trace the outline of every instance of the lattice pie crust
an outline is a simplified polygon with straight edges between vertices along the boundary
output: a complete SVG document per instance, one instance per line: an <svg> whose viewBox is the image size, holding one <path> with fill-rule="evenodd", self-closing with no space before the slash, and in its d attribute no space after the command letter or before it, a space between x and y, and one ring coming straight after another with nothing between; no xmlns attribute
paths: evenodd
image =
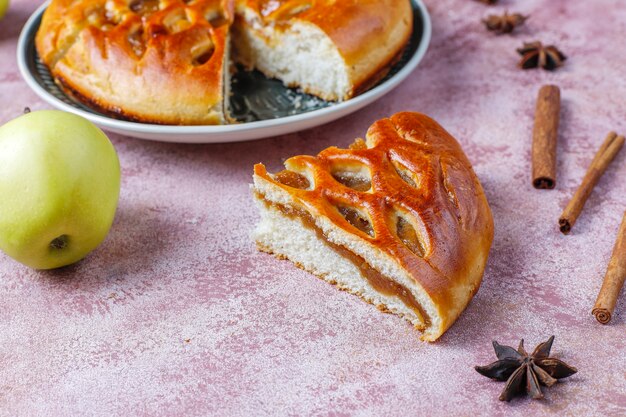
<svg viewBox="0 0 626 417"><path fill-rule="evenodd" d="M387 119L377 121L368 130L365 141L359 139L348 149L330 147L316 156L295 156L285 162L286 169L272 176L261 163L255 166L253 192L261 213L261 220L253 236L260 249L291 261L342 289L357 295L385 311L402 316L423 332L423 340L434 341L445 332L465 308L479 287L493 236L492 216L481 186L458 143L435 121L419 113L398 113Z"/></svg>
<svg viewBox="0 0 626 417"><path fill-rule="evenodd" d="M219 124L229 122L228 106L231 34L233 39L234 60L327 100L345 100L365 89L384 76L407 42L412 29L412 16L409 0L56 0L52 0L44 15L36 40L38 53L57 81L78 98L106 112L132 120L169 124Z"/></svg>

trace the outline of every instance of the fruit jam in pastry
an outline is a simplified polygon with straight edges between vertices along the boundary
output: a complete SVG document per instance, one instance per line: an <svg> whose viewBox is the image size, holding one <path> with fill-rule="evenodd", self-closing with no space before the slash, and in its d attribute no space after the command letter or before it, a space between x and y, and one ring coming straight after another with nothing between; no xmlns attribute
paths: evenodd
<svg viewBox="0 0 626 417"><path fill-rule="evenodd" d="M253 234L259 249L290 260L300 267L386 311L404 317L423 333L422 340L435 341L450 327L465 308L480 285L493 237L493 222L490 209L479 181L458 143L436 122L422 114L405 112L376 122L369 128L365 140L359 139L348 149L330 147L316 156L295 156L285 162L286 170L270 175L262 164L255 165L253 193L261 213L261 220Z"/></svg>

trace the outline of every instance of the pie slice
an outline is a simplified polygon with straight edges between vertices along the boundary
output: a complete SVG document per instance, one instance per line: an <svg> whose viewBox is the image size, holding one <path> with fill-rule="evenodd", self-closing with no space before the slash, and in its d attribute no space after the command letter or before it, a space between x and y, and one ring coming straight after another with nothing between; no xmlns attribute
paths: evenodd
<svg viewBox="0 0 626 417"><path fill-rule="evenodd" d="M295 156L285 162L286 170L270 175L263 164L255 165L253 192L262 217L253 235L260 250L285 258L341 289L357 295L380 309L403 317L423 332L422 340L435 341L450 327L465 308L480 285L493 237L493 222L490 209L479 181L458 143L436 122L423 114L404 112L376 122L369 128L365 140L359 139L348 149L330 147L316 156Z"/></svg>

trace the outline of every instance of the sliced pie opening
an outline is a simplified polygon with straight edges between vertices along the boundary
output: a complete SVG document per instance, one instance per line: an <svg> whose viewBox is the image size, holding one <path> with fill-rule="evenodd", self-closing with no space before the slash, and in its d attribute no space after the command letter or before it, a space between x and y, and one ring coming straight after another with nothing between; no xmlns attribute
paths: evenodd
<svg viewBox="0 0 626 417"><path fill-rule="evenodd" d="M262 215L262 221L255 233L255 238L260 249L272 253L286 257L296 264L320 277L328 282L352 293L377 306L380 310L393 313L405 318L416 327L422 330L431 325L431 319L415 296L411 289L389 276L382 273L371 265L371 261L353 251L348 243L337 243L335 239L331 241L316 223L312 215L302 209L268 200L263 194L256 192L255 196Z"/></svg>

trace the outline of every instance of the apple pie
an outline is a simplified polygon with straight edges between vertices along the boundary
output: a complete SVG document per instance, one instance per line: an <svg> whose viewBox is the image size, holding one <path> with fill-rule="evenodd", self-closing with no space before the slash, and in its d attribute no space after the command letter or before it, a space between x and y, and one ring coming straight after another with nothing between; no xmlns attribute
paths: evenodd
<svg viewBox="0 0 626 417"><path fill-rule="evenodd" d="M230 122L228 103L230 87L230 51L232 45L234 61L279 79L288 85L329 100L345 100L368 88L386 74L407 43L412 29L412 13L410 0L236 0L52 0L44 15L36 39L36 48L43 63L47 65L56 81L77 98L105 112L132 120L165 124L222 124Z"/></svg>
<svg viewBox="0 0 626 417"><path fill-rule="evenodd" d="M253 193L262 217L253 235L260 250L285 258L341 289L357 295L380 309L403 317L423 332L422 339L433 342L450 327L465 308L480 285L493 237L493 222L490 209L481 186L469 162L455 139L433 120L419 113L404 112L376 122L369 128L365 140L357 139L349 149L329 148L314 156L295 156L285 162L286 169L270 175L262 163L254 167Z"/></svg>

